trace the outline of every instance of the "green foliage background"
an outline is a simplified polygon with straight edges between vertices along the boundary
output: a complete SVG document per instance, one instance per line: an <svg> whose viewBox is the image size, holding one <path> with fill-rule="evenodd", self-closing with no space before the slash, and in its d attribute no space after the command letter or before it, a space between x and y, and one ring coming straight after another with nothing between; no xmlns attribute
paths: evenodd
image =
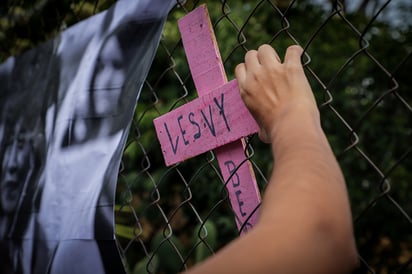
<svg viewBox="0 0 412 274"><path fill-rule="evenodd" d="M357 273L407 273L412 270L412 94L411 89L412 53L412 3L407 1L392 1L374 20L382 1L358 1L357 7L349 9L349 1L223 1L186 1L183 7L176 7L171 13L165 27L160 47L141 95L124 155L117 189L116 228L119 245L129 271L135 273L175 273L183 269L183 261L188 267L204 259L237 236L236 227L213 153L207 153L170 168L165 167L152 123L153 119L196 97L177 28L177 20L203 2L207 3L229 80L233 78L234 67L241 61L247 49L255 49L263 43L272 44L282 56L287 46L298 42L309 54L303 60L321 111L323 127L343 169L348 185L359 252L363 263ZM51 1L8 1L0 3L0 61L33 47L57 34L61 30L110 6L114 1L71 0ZM273 163L268 145L261 144L255 136L249 139L251 157L262 194ZM398 11L394 15L388 16L389 9Z"/></svg>

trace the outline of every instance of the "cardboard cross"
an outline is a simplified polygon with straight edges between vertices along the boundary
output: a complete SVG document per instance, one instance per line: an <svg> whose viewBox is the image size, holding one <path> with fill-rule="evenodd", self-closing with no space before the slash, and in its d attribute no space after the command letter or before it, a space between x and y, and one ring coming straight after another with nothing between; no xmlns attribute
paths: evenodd
<svg viewBox="0 0 412 274"><path fill-rule="evenodd" d="M214 150L223 177L226 183L230 201L236 217L236 224L241 234L253 227L257 220L260 197L252 167L245 154L245 143L242 137L258 132L258 126L241 99L236 80L228 82L206 6L202 5L197 8L179 20L178 24L193 80L200 97L154 120L155 127L165 160L167 166L174 164L208 151Z"/></svg>

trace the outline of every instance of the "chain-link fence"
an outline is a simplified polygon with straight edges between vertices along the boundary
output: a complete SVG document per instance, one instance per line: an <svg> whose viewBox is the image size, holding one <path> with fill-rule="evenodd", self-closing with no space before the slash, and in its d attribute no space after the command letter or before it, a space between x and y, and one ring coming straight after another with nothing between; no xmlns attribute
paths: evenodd
<svg viewBox="0 0 412 274"><path fill-rule="evenodd" d="M323 127L346 177L352 209L354 226L361 264L356 273L408 273L412 271L412 107L411 82L412 60L412 3L407 0L382 1L378 0L338 1L292 1L288 0L232 1L211 0L207 1L187 1L184 5L175 7L169 16L157 54L137 106L119 174L116 202L116 230L119 247L129 273L176 273L202 261L239 235L225 186L229 182L222 179L214 152L209 152L171 167L165 166L152 120L195 98L196 93L183 49L176 21L201 4L207 4L228 77L233 80L234 67L243 60L245 52L268 42L282 55L289 44L301 44L305 50L303 62L320 108ZM2 32L2 48L9 50L2 57L19 51L34 43L57 31L56 26L68 25L107 7L111 1L64 1L60 4L49 5L50 19L55 28L48 28L47 19L38 18L45 30L37 36L24 35L25 23L20 22L16 32ZM247 138L245 154L254 168L259 188L263 194L273 163L269 146L261 143L255 135ZM37 9L41 10L47 1L35 1Z"/></svg>

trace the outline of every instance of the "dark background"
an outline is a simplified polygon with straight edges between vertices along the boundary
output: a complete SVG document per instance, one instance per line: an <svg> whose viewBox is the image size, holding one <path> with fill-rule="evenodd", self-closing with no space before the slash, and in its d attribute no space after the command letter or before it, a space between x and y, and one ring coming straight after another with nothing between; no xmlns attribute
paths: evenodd
<svg viewBox="0 0 412 274"><path fill-rule="evenodd" d="M199 2L187 1L183 8L175 8L171 13L163 33L163 38L137 107L119 174L116 204L116 230L119 246L130 273L174 273L202 260L237 236L236 227L213 153L207 153L170 168L165 168L152 123L153 119L188 101L196 96L180 40L176 20L200 4L207 2L228 77L232 80L235 65L242 61L246 49L254 49L263 43L271 43L282 56L287 45L298 43L304 47L307 53L303 60L321 111L323 126L341 165L347 181L358 247L362 264L357 273L410 273L412 269L412 99L411 91L412 51L412 3L408 1L381 1L377 0L341 1L219 1L212 0ZM38 45L63 29L110 6L114 1L40 1L3 1L0 5L0 61ZM260 188L264 192L267 177L273 164L268 146L260 143L256 135L248 139L248 148Z"/></svg>

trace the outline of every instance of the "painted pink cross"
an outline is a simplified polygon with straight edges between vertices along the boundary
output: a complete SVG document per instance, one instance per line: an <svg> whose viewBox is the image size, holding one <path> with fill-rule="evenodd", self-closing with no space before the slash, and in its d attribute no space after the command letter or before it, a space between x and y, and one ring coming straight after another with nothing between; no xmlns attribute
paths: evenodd
<svg viewBox="0 0 412 274"><path fill-rule="evenodd" d="M179 20L178 24L189 65L199 97L192 101L154 120L155 127L165 160L168 166L214 149L229 194L229 198L236 218L236 223L240 233L244 233L256 224L260 200L260 196L252 166L245 156L245 143L242 137L258 132L258 126L241 99L236 80L228 82L206 6L203 4Z"/></svg>

